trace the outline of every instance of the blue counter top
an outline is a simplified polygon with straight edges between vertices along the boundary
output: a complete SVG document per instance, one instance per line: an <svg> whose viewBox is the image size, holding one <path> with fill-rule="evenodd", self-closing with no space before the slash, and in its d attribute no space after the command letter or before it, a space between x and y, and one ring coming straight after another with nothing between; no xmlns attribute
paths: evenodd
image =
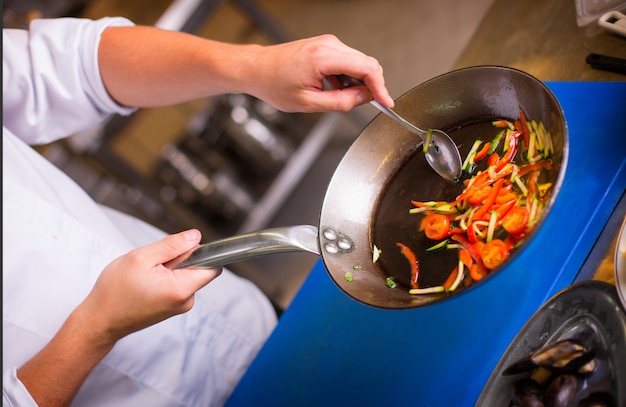
<svg viewBox="0 0 626 407"><path fill-rule="evenodd" d="M334 285L320 260L312 270L271 336L228 401L227 406L458 406L473 405L497 362L519 330L538 308L552 296L572 283L626 187L626 82L596 83L548 82L564 111L569 130L570 152L568 167L562 188L548 217L534 239L511 265L483 283L482 288L427 307L408 310L383 310L364 305L349 298Z"/></svg>

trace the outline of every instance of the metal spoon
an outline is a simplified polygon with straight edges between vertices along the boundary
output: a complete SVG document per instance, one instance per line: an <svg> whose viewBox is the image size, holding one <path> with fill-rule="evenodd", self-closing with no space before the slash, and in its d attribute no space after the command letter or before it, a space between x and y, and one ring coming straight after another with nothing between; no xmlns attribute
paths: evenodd
<svg viewBox="0 0 626 407"><path fill-rule="evenodd" d="M455 183L461 175L462 162L459 150L455 143L445 132L436 129L432 129L429 145L425 151L425 157L430 166L442 177ZM380 104L375 100L371 100L370 104L395 121L420 137L422 143L426 143L428 139L428 132L417 127L403 118L393 110ZM342 87L365 86L360 80L346 75L336 75Z"/></svg>

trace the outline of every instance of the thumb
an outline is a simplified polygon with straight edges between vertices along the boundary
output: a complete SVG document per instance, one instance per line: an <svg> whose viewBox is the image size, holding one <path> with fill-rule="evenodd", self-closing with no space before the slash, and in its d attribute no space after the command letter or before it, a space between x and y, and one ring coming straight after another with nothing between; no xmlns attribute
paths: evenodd
<svg viewBox="0 0 626 407"><path fill-rule="evenodd" d="M208 267L182 268L173 270L174 267L187 257L186 253L197 247L201 237L200 232L194 229L168 236L161 241L164 245L172 247L170 252L175 256L168 258L162 262L163 266L168 269L174 271L178 281L185 285L188 289L194 292L206 285L222 273L222 266ZM163 248L163 253L167 253L167 249Z"/></svg>
<svg viewBox="0 0 626 407"><path fill-rule="evenodd" d="M201 238L201 232L195 229L191 229L175 234L169 235L154 243L143 248L147 257L153 259L155 264L162 264L168 262L198 245Z"/></svg>

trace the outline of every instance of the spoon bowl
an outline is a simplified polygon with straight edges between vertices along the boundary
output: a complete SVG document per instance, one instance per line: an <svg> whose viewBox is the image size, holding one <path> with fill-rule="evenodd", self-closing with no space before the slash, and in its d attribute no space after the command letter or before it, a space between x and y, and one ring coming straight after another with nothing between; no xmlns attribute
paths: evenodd
<svg viewBox="0 0 626 407"><path fill-rule="evenodd" d="M386 115L418 136L421 140L424 146L423 150L427 161L431 168L443 178L452 182L456 182L460 178L462 167L462 162L459 150L457 146L451 138L444 132L438 129L434 129L427 131L416 126L405 119L393 110L381 104L374 99L369 102L381 112ZM344 75L338 75L339 82L343 87L364 86L364 84L358 79Z"/></svg>
<svg viewBox="0 0 626 407"><path fill-rule="evenodd" d="M443 178L455 182L460 178L462 167L462 162L459 150L457 146L451 138L444 132L438 129L434 129L427 131L420 129L403 118L391 109L378 103L374 99L370 103L382 112L420 137L424 146L425 157L430 166Z"/></svg>

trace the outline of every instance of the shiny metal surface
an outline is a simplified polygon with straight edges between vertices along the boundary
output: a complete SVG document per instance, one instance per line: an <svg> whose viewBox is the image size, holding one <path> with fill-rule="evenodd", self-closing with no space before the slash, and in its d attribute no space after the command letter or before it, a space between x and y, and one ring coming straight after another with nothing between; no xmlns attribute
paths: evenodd
<svg viewBox="0 0 626 407"><path fill-rule="evenodd" d="M318 236L318 231L316 227L307 225L273 228L239 235L214 241L194 248L171 262L167 266L174 269L191 267L206 268L225 265L239 261L264 255L294 251L305 251L319 255Z"/></svg>
<svg viewBox="0 0 626 407"><path fill-rule="evenodd" d="M619 297L625 310L626 308L626 218L624 218L617 240L615 249L614 260L614 275L615 283Z"/></svg>

